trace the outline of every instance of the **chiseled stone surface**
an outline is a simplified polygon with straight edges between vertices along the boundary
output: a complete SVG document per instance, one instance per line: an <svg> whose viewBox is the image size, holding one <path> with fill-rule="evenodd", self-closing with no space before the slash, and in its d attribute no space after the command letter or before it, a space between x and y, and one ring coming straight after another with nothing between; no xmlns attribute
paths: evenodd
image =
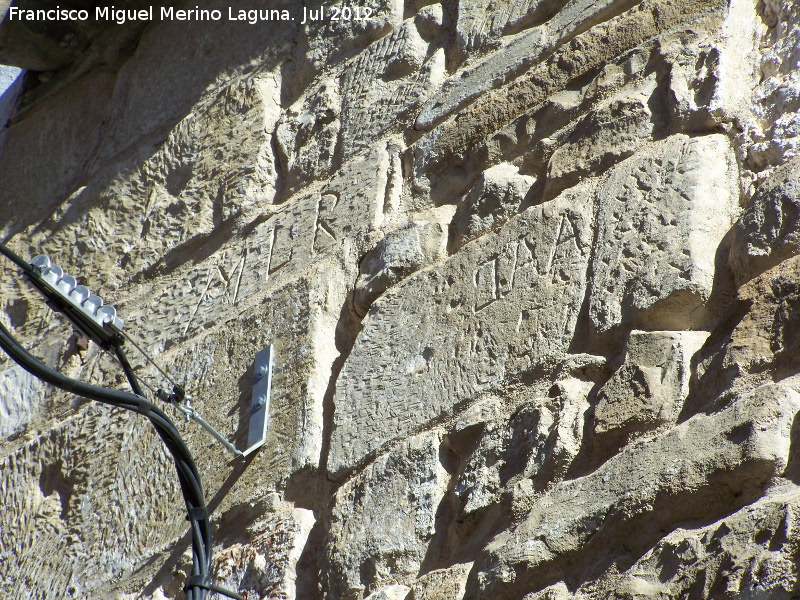
<svg viewBox="0 0 800 600"><path fill-rule="evenodd" d="M648 332L633 330L628 338L624 363L598 392L598 400L594 410L595 432L602 436L617 438L650 430L665 424L675 422L689 393L692 358L708 337L708 332L672 332L664 331Z"/></svg>
<svg viewBox="0 0 800 600"><path fill-rule="evenodd" d="M569 576L566 565L580 559L582 555L595 553L599 561L610 561L623 543L627 531L638 532L636 539L628 541L634 552L639 546L644 550L660 529L685 520L710 517L722 514L737 501L737 496L751 497L768 478L783 474L788 463L794 417L800 408L800 394L786 386L768 385L756 389L751 394L715 415L697 415L663 437L631 445L590 475L561 483L540 498L520 524L492 540L478 560L465 598L510 598L555 576Z"/></svg>
<svg viewBox="0 0 800 600"><path fill-rule="evenodd" d="M419 571L427 551L427 543L435 534L438 506L446 491L447 473L439 462L439 436L434 432L412 437L388 453L378 458L362 472L340 488L333 497L324 561L326 566L323 587L330 597L351 597L360 590L374 590L386 582L415 576Z"/></svg>
<svg viewBox="0 0 800 600"><path fill-rule="evenodd" d="M503 380L505 376L533 367L569 346L584 294L592 230L592 187L580 186L545 204L533 207L510 220L494 237L469 245L441 265L421 271L375 302L337 382L329 471L337 476L351 469L384 444L412 432L427 421L452 413L454 407Z"/></svg>
<svg viewBox="0 0 800 600"><path fill-rule="evenodd" d="M738 213L738 196L736 166L731 146L723 135L712 135L695 138L677 135L658 143L615 167L599 191L597 251L593 257L589 313L593 327L600 332L623 323L645 324L649 328L677 329L702 327L707 319L704 305L711 293L715 271L716 249Z"/></svg>
<svg viewBox="0 0 800 600"><path fill-rule="evenodd" d="M773 171L768 179L759 187L750 203L744 210L734 229L730 255L731 267L738 283L742 284L775 265L800 252L800 158L795 158Z"/></svg>
<svg viewBox="0 0 800 600"><path fill-rule="evenodd" d="M271 342L276 348L267 440L260 452L234 461L205 432L167 407L199 466L214 531L213 580L252 597L299 600L545 600L791 598L799 594L797 413L800 408L800 258L797 254L800 6L791 0L381 0L344 4L326 0L305 5L327 18L302 23L303 7L288 0L254 0L248 9L287 9L296 20L248 22L202 20L53 27L40 23L0 23L0 52L33 68L0 102L0 237L24 258L44 252L119 310L129 333L187 389L200 413L240 449L247 441L255 353ZM55 391L5 360L0 367L0 597L14 600L69 598L178 599L191 567L183 506L170 457L146 420ZM122 389L126 380L113 356L79 340L5 261L0 264L0 318L35 356L71 377ZM153 387L168 383L127 343L132 367ZM196 0L196 8L228 10L219 0Z"/></svg>

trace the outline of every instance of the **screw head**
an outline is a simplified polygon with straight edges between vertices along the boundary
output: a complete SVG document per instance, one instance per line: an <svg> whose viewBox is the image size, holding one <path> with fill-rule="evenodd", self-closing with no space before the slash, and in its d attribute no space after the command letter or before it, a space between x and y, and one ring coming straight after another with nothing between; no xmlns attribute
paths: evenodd
<svg viewBox="0 0 800 600"><path fill-rule="evenodd" d="M260 365L256 371L255 376L258 380L262 378L266 375L268 370L267 365Z"/></svg>
<svg viewBox="0 0 800 600"><path fill-rule="evenodd" d="M253 406L253 408L257 410L263 407L266 403L266 397L265 395L261 395L254 399Z"/></svg>

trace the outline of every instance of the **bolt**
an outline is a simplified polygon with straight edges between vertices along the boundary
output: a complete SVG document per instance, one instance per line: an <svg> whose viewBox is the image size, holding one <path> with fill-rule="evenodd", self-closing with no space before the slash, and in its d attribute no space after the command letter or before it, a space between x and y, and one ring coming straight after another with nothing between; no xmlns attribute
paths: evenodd
<svg viewBox="0 0 800 600"><path fill-rule="evenodd" d="M266 365L261 364L258 368L255 374L256 379L260 379L262 378L266 375L268 370L267 365Z"/></svg>
<svg viewBox="0 0 800 600"><path fill-rule="evenodd" d="M261 395L254 400L253 404L253 408L257 410L263 407L266 403L266 397L265 395Z"/></svg>

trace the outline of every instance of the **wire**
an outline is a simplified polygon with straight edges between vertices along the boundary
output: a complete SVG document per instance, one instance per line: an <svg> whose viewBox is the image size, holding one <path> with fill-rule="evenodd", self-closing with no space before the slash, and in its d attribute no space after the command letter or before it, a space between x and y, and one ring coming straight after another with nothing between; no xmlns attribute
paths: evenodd
<svg viewBox="0 0 800 600"><path fill-rule="evenodd" d="M126 332L122 331L123 336L134 345L134 346L140 353L144 355L147 360L171 383L176 386L182 388L165 370L161 368L133 338Z"/></svg>
<svg viewBox="0 0 800 600"><path fill-rule="evenodd" d="M126 376L133 391L136 395L144 397L144 393L139 383L139 381L124 352L120 346L114 346L114 351Z"/></svg>
<svg viewBox="0 0 800 600"><path fill-rule="evenodd" d="M41 283L35 269L0 241L0 252L21 268L33 285L71 321L85 332L93 332L92 338L105 349L112 347L134 393L100 387L70 378L50 368L27 352L0 321L0 347L21 367L39 379L60 389L99 402L141 414L149 419L173 458L190 523L193 559L192 576L188 578L185 587L187 600L205 600L207 590L220 593L237 600L244 600L243 596L214 585L208 581L212 555L212 532L198 471L190 452L174 425L163 411L146 399L138 379L121 347L123 339L98 327L70 304L62 299ZM122 334L174 385L176 394L183 398L183 388L158 365L126 332Z"/></svg>
<svg viewBox="0 0 800 600"><path fill-rule="evenodd" d="M191 526L193 559L192 576L187 580L186 589L187 600L205 600L207 591L219 592L239 600L243 600L242 596L210 585L208 581L212 552L212 533L199 475L197 468L188 449L174 425L163 411L140 395L124 391L100 387L70 378L50 368L27 352L14 338L4 325L0 322L0 347L21 367L43 381L63 390L109 405L138 413L148 417L173 457ZM132 387L139 385L123 353L118 353L121 363L127 364L126 376L130 373Z"/></svg>

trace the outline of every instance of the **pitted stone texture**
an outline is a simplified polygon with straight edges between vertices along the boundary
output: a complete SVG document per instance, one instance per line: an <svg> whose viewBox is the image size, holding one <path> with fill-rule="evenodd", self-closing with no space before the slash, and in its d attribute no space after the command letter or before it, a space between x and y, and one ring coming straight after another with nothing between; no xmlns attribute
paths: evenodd
<svg viewBox="0 0 800 600"><path fill-rule="evenodd" d="M800 156L776 169L771 173L769 179L761 185L736 224L734 231L730 254L730 265L736 278L737 284L741 285L784 260L800 252Z"/></svg>
<svg viewBox="0 0 800 600"><path fill-rule="evenodd" d="M633 330L627 341L625 361L621 367L599 391L597 404L595 408L595 431L598 435L618 439L656 428L676 421L689 391L692 355L703 345L709 334L705 332L647 332Z"/></svg>
<svg viewBox="0 0 800 600"><path fill-rule="evenodd" d="M372 304L386 289L425 266L433 262L445 252L446 230L439 222L415 221L389 233L360 262L360 274L355 286L354 297L354 306L359 315L364 315Z"/></svg>
<svg viewBox="0 0 800 600"><path fill-rule="evenodd" d="M330 264L323 264L310 274L274 291L255 309L225 324L224 328L200 337L176 359L175 371L198 387L198 394L210 395L226 406L243 396L247 399L253 382L245 374L252 364L254 347L261 349L270 343L274 345L273 374L267 440L258 455L259 469L275 486L299 470L318 467L322 443L323 403L333 363L339 354L335 344L335 328L348 291L347 275ZM227 408L210 421L224 424L222 431L235 431L241 447L245 445L250 402L241 402L238 410ZM239 373L244 383L229 376L230 372ZM240 391L241 384L247 392Z"/></svg>
<svg viewBox="0 0 800 600"><path fill-rule="evenodd" d="M477 97L512 80L545 58L566 41L595 25L620 14L642 1L640 0L570 0L549 22L520 34L509 41L499 50L477 64L460 72L446 81L434 97L425 104L416 121L417 129L429 129ZM480 16L481 24L473 27L468 16L464 33L459 32L459 43L465 46L472 44L470 38L481 37L480 29L487 26L491 29L496 21L503 18L503 9L508 10L516 2L509 0ZM470 9L466 8L460 11L459 18ZM475 12L480 13L479 6Z"/></svg>
<svg viewBox="0 0 800 600"><path fill-rule="evenodd" d="M452 251L456 251L466 243L500 226L520 210L528 192L535 181L535 178L520 174L518 169L511 164L503 163L490 168L483 172L477 182L459 205L451 225Z"/></svg>
<svg viewBox="0 0 800 600"><path fill-rule="evenodd" d="M439 49L429 54L429 45L420 35L412 20L407 20L403 25L376 42L356 57L344 68L341 79L342 115L341 153L345 159L374 145L376 139L387 132L400 132L411 126L418 107L439 85L445 74L445 57L443 49Z"/></svg>
<svg viewBox="0 0 800 600"><path fill-rule="evenodd" d="M410 590L407 586L394 584L387 586L369 595L365 600L404 600Z"/></svg>
<svg viewBox="0 0 800 600"><path fill-rule="evenodd" d="M340 119L341 99L337 82L327 78L283 113L276 129L276 137L284 174L285 194L299 189L310 182L330 175L336 156L336 147L341 127Z"/></svg>
<svg viewBox="0 0 800 600"><path fill-rule="evenodd" d="M314 194L303 195L286 202L268 218L257 218L245 228L245 234L230 241L199 264L164 261L158 266L167 271L167 275L139 286L131 286L136 293L120 306L128 322L141 336L176 342L215 326L221 310L240 310L258 303L263 294L281 287L338 253L365 252L373 236L372 232L383 218L390 158L384 145L378 145L366 156L350 163L322 185ZM181 260L189 261L188 249Z"/></svg>
<svg viewBox="0 0 800 600"><path fill-rule="evenodd" d="M761 29L755 58L759 62L757 72L756 87L752 95L753 122L748 124L747 162L748 168L758 171L780 164L800 154L800 81L796 75L800 62L800 6L790 0L768 0L759 6L761 19L769 29Z"/></svg>
<svg viewBox="0 0 800 600"><path fill-rule="evenodd" d="M527 111L568 88L569 84L590 73L635 47L674 28L714 30L720 26L728 0L698 0L692 3L645 0L633 8L576 36L558 48L545 60L513 79L509 83L493 71L495 58L502 64L505 60L501 51L486 61L486 67L481 63L466 73L470 75L482 69L488 69L485 92L459 111L457 118L448 119L436 126L413 145L414 165L414 187L421 192L432 189L454 163L460 164L465 153ZM444 85L441 94L433 98L417 120L417 127L429 128L451 110L455 110L460 97ZM473 82L465 75L463 84L453 83L453 88L463 85L466 94L471 88ZM521 52L527 57L531 56L530 41L527 46L523 43ZM518 36L535 36L540 29L535 29ZM514 63L513 53L508 53Z"/></svg>
<svg viewBox="0 0 800 600"><path fill-rule="evenodd" d="M714 346L706 349L699 358L697 367L699 388L707 401L714 399L718 401L769 380L782 379L796 373L800 357L800 273L800 257L792 257L753 279L739 289L738 298L748 309L721 341Z"/></svg>
<svg viewBox="0 0 800 600"><path fill-rule="evenodd" d="M468 517L499 504L512 485L511 480L519 480L522 488L533 493L554 484L560 480L581 448L586 411L591 407L586 398L593 387L592 383L568 377L559 381L552 386L547 397L540 397L521 406L510 416L501 414L491 398L476 404L459 417L445 440L455 452L463 457L452 486L457 516L451 527L450 536L459 546L466 547L470 544L470 523L462 527ZM475 429L481 429L480 434L476 436Z"/></svg>
<svg viewBox="0 0 800 600"><path fill-rule="evenodd" d="M545 199L552 198L563 190L576 184L589 176L601 173L621 160L630 156L650 139L654 126L654 118L649 106L656 86L655 78L651 77L637 85L635 91L627 90L593 109L572 128L569 139L553 153L548 164L546 185L544 193ZM608 69L604 75L608 78L613 77L613 69Z"/></svg>
<svg viewBox="0 0 800 600"><path fill-rule="evenodd" d="M160 439L142 417L92 405L8 456L0 467L0 486L8 492L0 526L3 548L23 547L8 573L42 573L42 597L67 597L71 585L79 596L130 576L133 569L178 540L185 532L185 514L177 489L173 465ZM194 397L194 405L207 420L241 450L246 446L254 349L275 344L274 372L267 443L253 459L252 468L236 477L236 487L217 500L221 515L259 499L298 471L318 467L322 444L323 402L334 361L338 356L334 333L345 298L347 276L326 264L314 276L302 277L276 291L256 309L158 357ZM232 472L221 447L193 423L177 423L202 472L204 489L218 491ZM223 539L241 539L241 522L218 523ZM38 549L44 549L56 562L42 561ZM144 379L158 386L152 372ZM91 557L102 557L103 565Z"/></svg>
<svg viewBox="0 0 800 600"><path fill-rule="evenodd" d="M4 439L24 428L31 421L41 408L44 403L49 391L48 386L32 375L18 366L10 366L0 372L0 439Z"/></svg>
<svg viewBox="0 0 800 600"><path fill-rule="evenodd" d="M26 239L32 248L29 254L46 253L59 265L70 265L73 274L87 279L86 284L94 290L120 287L136 275L148 277L168 271L213 249L224 241L239 218L256 206L272 202L275 192L276 169L270 145L271 137L264 130L272 130L277 119L276 98L279 83L271 73L251 73L247 76L233 78L199 98L194 111L180 120L146 158L113 160L83 187L62 186L68 193L51 194L60 203L43 214L36 210L25 210ZM58 154L51 148L55 161Z"/></svg>
<svg viewBox="0 0 800 600"><path fill-rule="evenodd" d="M669 34L660 39L657 44L658 60L663 63L668 87L665 94L656 101L665 103L669 114L668 118L673 131L698 132L709 132L717 128L722 122L731 120L741 102L741 97L726 97L729 89L738 84L742 86L738 79L742 74L733 71L742 70L742 64L733 65L731 56L736 50L725 47L724 36L714 35L718 32L700 30L696 36L689 38L683 32ZM729 13L727 18L731 21L732 27L737 30L742 27L736 16ZM744 41L738 39L730 43L742 46ZM736 96L741 96L741 87L736 87ZM726 58L728 64L722 65Z"/></svg>
<svg viewBox="0 0 800 600"><path fill-rule="evenodd" d="M64 98L51 98L43 102L39 109L49 115L47 119L26 119L14 124L4 132L2 161L0 161L0 178L4 183L0 188L0 234L4 239L49 216L55 207L77 188L86 163L97 149L103 134L103 120L108 118L109 106L113 91L114 79L110 74L95 71L76 82L71 93ZM48 177L40 176L46 172Z"/></svg>
<svg viewBox="0 0 800 600"><path fill-rule="evenodd" d="M389 33L401 24L403 19L403 0L380 0L367 5L357 4L347 5L350 9L349 18L343 18L341 10L337 13L334 9L342 9L344 5L327 0L306 7L313 11L323 9L324 19L309 21L303 25L303 31L296 53L300 55L300 64L297 70L299 75L306 77L336 63L349 53L366 46ZM297 86L298 82L294 82L292 87ZM367 12L365 8L369 9L368 19Z"/></svg>
<svg viewBox="0 0 800 600"><path fill-rule="evenodd" d="M676 135L654 145L642 153L628 159L613 169L599 192L598 233L592 268L589 314L594 330L603 332L626 322L650 329L673 329L700 328L711 318L704 305L711 294L718 246L738 213L738 189L736 165L727 137L714 135L691 139L682 135Z"/></svg>
<svg viewBox="0 0 800 600"><path fill-rule="evenodd" d="M464 595L467 576L472 566L471 562L464 564L456 564L447 568L434 570L422 575L414 582L409 600L462 600Z"/></svg>
<svg viewBox="0 0 800 600"><path fill-rule="evenodd" d="M0 513L0 563L4 567L0 593L5 598L109 597L103 591L130 574L155 551L179 538L185 531L184 511L171 459L154 430L138 415L93 404L32 440L0 460L0 488L3 494L3 509Z"/></svg>
<svg viewBox="0 0 800 600"><path fill-rule="evenodd" d="M441 265L422 271L386 293L373 306L337 382L329 471L340 476L387 442L410 433L432 419L451 413L454 407L503 380L508 375L528 369L569 347L583 299L592 232L591 225L593 188L588 183L563 194L554 201L531 208L513 218L492 237L469 245Z"/></svg>
<svg viewBox="0 0 800 600"><path fill-rule="evenodd" d="M800 499L796 491L791 490L764 498L708 526L695 529L677 529L666 536L633 565L618 582L613 583L614 593L609 597L608 591L592 590L578 597L623 599L633 596L678 598L690 594L699 599L710 600L721 596L788 600L794 596L792 583L796 549L793 540L797 539L799 529Z"/></svg>
<svg viewBox="0 0 800 600"><path fill-rule="evenodd" d="M663 437L629 446L590 475L558 484L536 502L524 521L512 529L498 535L477 560L466 597L480 599L514 598L536 584L558 576L569 563L584 560L590 555L610 561L624 541L629 551L644 551L660 537L659 531L675 523L695 518L707 518L723 514L742 499L753 500L770 477L782 474L787 465L794 417L800 407L800 394L785 386L766 384L717 414L695 416ZM635 537L625 533L636 531Z"/></svg>
<svg viewBox="0 0 800 600"><path fill-rule="evenodd" d="M251 597L296 598L297 564L315 520L311 511L278 502L276 507L268 507L268 513L246 527L247 543L235 543L216 553L213 564L216 582L230 589L245 592Z"/></svg>
<svg viewBox="0 0 800 600"><path fill-rule="evenodd" d="M388 453L376 459L367 468L340 487L333 500L324 557L323 588L330 598L358 598L388 582L410 582L416 577L427 550L427 542L434 536L438 506L446 491L447 474L439 461L440 438L435 432L410 438Z"/></svg>

